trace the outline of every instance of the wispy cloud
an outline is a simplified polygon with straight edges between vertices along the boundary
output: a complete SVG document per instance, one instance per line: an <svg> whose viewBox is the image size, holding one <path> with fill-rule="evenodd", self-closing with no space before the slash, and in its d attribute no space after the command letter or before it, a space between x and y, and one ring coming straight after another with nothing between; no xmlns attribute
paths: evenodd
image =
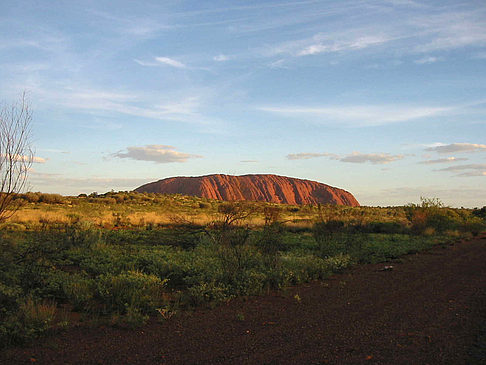
<svg viewBox="0 0 486 365"><path fill-rule="evenodd" d="M134 59L135 62L142 66L149 67L155 67L162 66L164 65L182 69L187 68L187 66L183 63L179 61L172 58L166 57L156 57L151 61L145 61L137 59Z"/></svg>
<svg viewBox="0 0 486 365"><path fill-rule="evenodd" d="M486 145L482 144L462 143L454 143L450 144L443 144L427 148L425 150L430 151L436 152L441 154L458 153L464 153L475 152L486 151Z"/></svg>
<svg viewBox="0 0 486 365"><path fill-rule="evenodd" d="M406 156L402 155L393 155L386 153L367 153L354 152L350 154L343 157L339 158L339 161L345 162L356 163L364 163L369 162L373 164L385 164L402 159Z"/></svg>
<svg viewBox="0 0 486 365"><path fill-rule="evenodd" d="M6 159L10 159L9 155L10 156L11 156L13 161L14 160L19 162L32 163L43 164L47 162L47 159L42 157L34 156L18 155L2 154L0 157L5 157Z"/></svg>
<svg viewBox="0 0 486 365"><path fill-rule="evenodd" d="M111 11L110 13L93 9L87 11L94 15L93 19L96 21L101 20L99 23L105 30L108 29L116 33L126 36L141 38L142 39L151 38L158 34L160 31L172 29L175 27L174 26L146 16L142 17L132 16L124 16L114 15Z"/></svg>
<svg viewBox="0 0 486 365"><path fill-rule="evenodd" d="M171 58L167 57L155 57L155 60L160 63L163 64L173 67L178 68L186 68L187 66L181 62Z"/></svg>
<svg viewBox="0 0 486 365"><path fill-rule="evenodd" d="M267 106L259 107L256 109L268 112L283 115L289 117L295 117L299 118L306 117L318 122L341 123L360 126L373 125L379 125L407 121L427 117L435 116L450 110L452 108L440 107L425 107L403 106L392 105L374 106L363 106L359 105L355 106L335 106L317 107L295 106Z"/></svg>
<svg viewBox="0 0 486 365"><path fill-rule="evenodd" d="M208 124L215 121L201 114L201 100L198 95L192 96L184 96L165 94L154 94L146 92L110 90L77 87L69 85L58 89L44 89L40 87L34 90L35 94L40 98L48 102L71 109L88 112L93 114L100 113L117 113L139 117L162 120L202 124ZM112 123L106 126L112 129L117 126ZM199 92L203 96L203 90ZM99 123L96 127L100 127Z"/></svg>
<svg viewBox="0 0 486 365"><path fill-rule="evenodd" d="M285 42L278 44L266 49L263 53L268 56L288 55L296 57L300 57L329 53L331 53L362 50L371 47L382 45L395 39L393 36L382 33L377 33L371 30L369 34L362 34L369 32L362 29L330 33L319 33L309 38Z"/></svg>
<svg viewBox="0 0 486 365"><path fill-rule="evenodd" d="M230 56L222 54L220 54L218 55L213 57L214 62L215 61L222 62L230 60L231 58Z"/></svg>
<svg viewBox="0 0 486 365"><path fill-rule="evenodd" d="M451 172L455 173L462 172L454 176L461 177L467 177L486 176L486 164L465 164L467 165L452 166L445 168L437 170L435 171Z"/></svg>
<svg viewBox="0 0 486 365"><path fill-rule="evenodd" d="M256 163L260 161L257 160L241 160L240 163Z"/></svg>
<svg viewBox="0 0 486 365"><path fill-rule="evenodd" d="M465 161L469 159L465 158L460 158L452 157L449 157L445 158L431 160L428 160L419 162L419 164L437 164L450 163L452 162Z"/></svg>
<svg viewBox="0 0 486 365"><path fill-rule="evenodd" d="M159 179L161 177L151 178L109 177L92 176L82 177L68 177L62 174L56 173L45 173L33 171L29 174L29 181L34 191L54 192L64 194L72 194L76 195L82 192L87 193L94 191L103 192L113 190L129 190L148 182Z"/></svg>
<svg viewBox="0 0 486 365"><path fill-rule="evenodd" d="M387 153L363 153L355 151L350 154L340 156L336 154L330 153L302 153L290 154L286 156L287 159L292 160L304 160L322 157L328 157L334 160L351 163L366 163L368 162L374 164L385 164L399 160L403 159L406 155L394 155Z"/></svg>
<svg viewBox="0 0 486 365"><path fill-rule="evenodd" d="M47 159L41 157L35 156L32 158L32 162L35 163L43 164L47 162Z"/></svg>
<svg viewBox="0 0 486 365"><path fill-rule="evenodd" d="M440 58L432 56L427 56L429 57L425 57L415 60L414 63L419 64L429 64L434 63L440 60Z"/></svg>
<svg viewBox="0 0 486 365"><path fill-rule="evenodd" d="M461 177L471 177L482 176L486 176L486 168L480 171L471 171L462 173L456 176Z"/></svg>
<svg viewBox="0 0 486 365"><path fill-rule="evenodd" d="M425 32L423 41L419 45L415 47L415 51L422 52L441 51L474 46L481 46L486 44L486 26L484 19L486 12L486 8L478 7L472 10L457 11L455 8L448 9L446 6L443 11L435 14L430 14L416 18L409 24Z"/></svg>
<svg viewBox="0 0 486 365"><path fill-rule="evenodd" d="M393 39L384 35L370 35L354 38L356 39L337 41L331 38L324 37L323 39L319 40L320 36L315 37L317 42L313 43L295 51L295 56L305 56L314 55L322 53L342 52L343 51L359 50L373 46L381 45Z"/></svg>
<svg viewBox="0 0 486 365"><path fill-rule="evenodd" d="M166 145L148 145L139 147L135 146L127 147L126 152L118 152L111 155L112 157L121 158L126 158L143 161L150 161L158 163L187 162L187 160L194 158L201 158L202 156L180 152L176 151L175 147Z"/></svg>
<svg viewBox="0 0 486 365"><path fill-rule="evenodd" d="M486 164L465 164L467 165L452 166L445 168L437 170L438 171L451 171L453 172L467 170L475 170L486 171Z"/></svg>
<svg viewBox="0 0 486 365"><path fill-rule="evenodd" d="M335 157L338 155L327 153L297 153L295 154L289 154L285 157L290 160L303 160L321 157L328 157L330 156Z"/></svg>

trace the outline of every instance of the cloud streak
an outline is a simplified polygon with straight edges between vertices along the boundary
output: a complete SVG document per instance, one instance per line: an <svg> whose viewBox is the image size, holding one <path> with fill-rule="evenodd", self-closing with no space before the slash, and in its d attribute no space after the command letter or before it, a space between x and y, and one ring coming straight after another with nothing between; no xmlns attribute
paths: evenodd
<svg viewBox="0 0 486 365"><path fill-rule="evenodd" d="M436 152L440 154L457 153L468 153L475 152L486 151L486 145L482 144L462 143L453 143L451 144L445 144L426 148L426 151Z"/></svg>
<svg viewBox="0 0 486 365"><path fill-rule="evenodd" d="M363 153L355 151L350 154L345 155L341 156L336 154L328 153L302 153L290 154L285 157L289 160L304 160L322 157L328 157L333 160L337 160L342 162L353 163L366 163L368 162L372 164L385 164L399 160L403 159L406 156L402 155L394 155L387 153Z"/></svg>
<svg viewBox="0 0 486 365"><path fill-rule="evenodd" d="M435 171L451 172L455 173L462 172L454 176L459 177L469 177L486 176L486 164L465 164L467 165L452 166L445 168L437 170Z"/></svg>
<svg viewBox="0 0 486 365"><path fill-rule="evenodd" d="M323 157L327 157L331 156L335 157L338 156L333 154L327 153L297 153L295 154L289 154L285 157L290 160L305 160L315 158Z"/></svg>
<svg viewBox="0 0 486 365"><path fill-rule="evenodd" d="M432 160L428 160L419 162L419 164L427 164L425 165L434 164L439 164L456 162L461 161L465 161L469 159L465 158L461 158L451 157L446 157L448 158L444 158Z"/></svg>
<svg viewBox="0 0 486 365"><path fill-rule="evenodd" d="M173 163L175 162L182 163L186 162L190 159L197 158L201 158L202 156L180 152L176 151L175 147L166 145L149 145L145 146L133 146L127 147L126 152L121 151L113 154L110 156L117 158L125 158L142 161L149 161L159 163Z"/></svg>
<svg viewBox="0 0 486 365"><path fill-rule="evenodd" d="M399 160L403 159L405 155L393 155L386 153L369 153L369 154L357 152L354 152L350 154L343 157L339 158L339 161L353 163L364 163L369 162L373 164L385 164Z"/></svg>
<svg viewBox="0 0 486 365"><path fill-rule="evenodd" d="M149 67L169 66L172 67L176 68L183 69L187 68L187 65L179 61L172 58L166 57L155 57L153 61L145 61L137 59L134 59L135 62L142 66Z"/></svg>
<svg viewBox="0 0 486 365"><path fill-rule="evenodd" d="M441 107L418 107L408 106L386 105L364 106L360 105L350 106L330 106L318 107L296 106L265 106L259 107L256 109L266 112L286 116L284 117L300 118L305 117L314 121L326 123L342 123L350 125L363 126L370 126L401 122L428 117L436 116L451 110L451 108Z"/></svg>

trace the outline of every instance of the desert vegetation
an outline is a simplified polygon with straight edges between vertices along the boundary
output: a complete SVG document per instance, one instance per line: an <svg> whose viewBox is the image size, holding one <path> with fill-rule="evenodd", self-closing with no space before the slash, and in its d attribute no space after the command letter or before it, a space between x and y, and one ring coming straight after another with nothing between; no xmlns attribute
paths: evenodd
<svg viewBox="0 0 486 365"><path fill-rule="evenodd" d="M239 296L257 295L275 289L323 278L357 263L371 263L399 260L400 256L475 235L486 229L486 209L454 209L446 207L437 199L422 199L420 203L399 207L353 207L326 205L298 206L248 202L224 202L186 196L128 192L111 192L74 197L37 193L16 194L14 198L20 210L1 225L0 240L0 343L4 345L17 344L67 326L100 323L129 327L141 325L150 318L164 320L182 311L187 311L199 306L212 306Z"/></svg>

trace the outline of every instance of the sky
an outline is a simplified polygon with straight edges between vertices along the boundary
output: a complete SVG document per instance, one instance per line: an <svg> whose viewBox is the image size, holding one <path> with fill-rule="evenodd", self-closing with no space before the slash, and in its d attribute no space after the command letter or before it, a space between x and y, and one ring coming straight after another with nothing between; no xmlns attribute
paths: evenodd
<svg viewBox="0 0 486 365"><path fill-rule="evenodd" d="M131 190L147 182L174 176L196 176L217 173L236 175L263 173L313 180L350 191L362 205L385 206L420 202L420 197L439 198L444 204L456 207L480 207L486 205L486 1L352 0L246 1L102 1L1 0L0 5L0 100L3 106L15 103L25 91L33 111L32 142L36 157L29 175L29 190L70 195L83 193Z"/></svg>

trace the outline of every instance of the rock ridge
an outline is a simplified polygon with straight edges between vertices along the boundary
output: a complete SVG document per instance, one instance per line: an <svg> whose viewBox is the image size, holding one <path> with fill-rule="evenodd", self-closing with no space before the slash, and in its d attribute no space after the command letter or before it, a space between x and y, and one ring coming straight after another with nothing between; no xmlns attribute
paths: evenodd
<svg viewBox="0 0 486 365"><path fill-rule="evenodd" d="M359 206L358 202L352 194L345 190L314 181L269 174L256 174L236 176L221 174L192 177L172 177L149 183L138 187L135 191L139 192L188 195L227 201L237 201L248 200L297 205L312 204L330 204L352 206Z"/></svg>

